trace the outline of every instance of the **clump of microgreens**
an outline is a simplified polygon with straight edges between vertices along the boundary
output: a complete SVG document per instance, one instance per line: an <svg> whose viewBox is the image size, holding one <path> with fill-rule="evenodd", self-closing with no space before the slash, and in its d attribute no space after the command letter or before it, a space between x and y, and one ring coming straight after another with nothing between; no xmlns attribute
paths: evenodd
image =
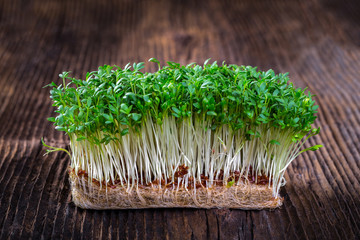
<svg viewBox="0 0 360 240"><path fill-rule="evenodd" d="M158 64L159 70L153 73L144 73L140 71L145 63L128 64L123 68L106 65L99 67L98 71L87 73L85 80L70 77L68 72L60 73L63 83L59 85L52 83L47 86L53 87L50 93L58 116L49 118L55 125L57 130L65 132L70 138L71 166L75 171L86 170L89 178L112 183L117 179L129 189L140 184L148 184L155 180L173 179L178 166L183 165L189 166L189 172L177 182L187 188L190 176L200 183L202 174L207 177L206 187L211 187L221 174L225 185L233 172L237 171L246 178L251 170L253 175L264 174L270 178L269 185L273 187L273 195L277 197L283 178L284 171L299 154L305 151L318 149L322 145L318 145L302 150L300 149L308 138L319 133L320 128L316 129L312 128L317 108L310 92L305 95L305 89L295 88L286 74L275 74L273 70L262 72L253 67L211 63L207 60L202 67L194 63L185 66L172 62L167 62L167 66L161 67L159 61L153 58L148 61ZM244 184L240 177L238 182L230 184Z"/></svg>

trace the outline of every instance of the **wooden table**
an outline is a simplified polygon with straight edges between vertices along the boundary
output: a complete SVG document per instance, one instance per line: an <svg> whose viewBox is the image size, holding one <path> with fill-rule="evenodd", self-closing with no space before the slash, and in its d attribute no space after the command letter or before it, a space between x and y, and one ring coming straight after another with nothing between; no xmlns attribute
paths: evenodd
<svg viewBox="0 0 360 240"><path fill-rule="evenodd" d="M299 1L278 0L270 1L122 1L25 1L1 1L0 8L0 213L0 239L74 238L79 239L102 238L125 239L360 239L360 107L360 1L325 1L321 0ZM56 131L46 118L54 115L49 96L49 89L42 87L53 81L59 84L58 73L71 70L74 76L84 77L85 73L105 64L124 66L127 62L146 61L153 56L163 63L168 60L178 61L184 64L195 61L201 63L208 58L222 62L256 66L264 70L271 68L278 72L290 72L291 79L297 87L308 86L310 91L317 95L316 100L320 106L316 126L321 126L322 132L306 145L322 144L326 147L314 152L306 152L292 163L286 174L287 183L281 192L285 202L281 208L271 211L247 211L223 209L159 209L112 211L93 211L76 208L71 202L67 170L69 160L65 153L56 153L46 157L40 140L43 136L49 144L66 147L68 143L67 137ZM156 70L155 64L147 63L146 71Z"/></svg>

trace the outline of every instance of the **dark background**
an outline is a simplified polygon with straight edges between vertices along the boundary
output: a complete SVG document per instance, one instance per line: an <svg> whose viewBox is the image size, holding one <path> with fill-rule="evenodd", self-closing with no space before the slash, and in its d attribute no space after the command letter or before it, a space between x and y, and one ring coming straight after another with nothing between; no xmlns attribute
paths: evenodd
<svg viewBox="0 0 360 240"><path fill-rule="evenodd" d="M360 233L360 107L360 6L359 1L310 0L238 1L72 1L68 0L36 1L4 1L0 2L0 239L36 238L63 238L88 239L92 238L131 239L335 239L359 239ZM109 211L95 211L79 209L72 205L67 170L69 160L65 153L55 153L49 156L43 156L44 150L40 142L42 136L50 144L65 147L69 144L67 137L56 131L46 118L54 115L49 96L49 89L41 88L52 81L59 83L58 74L64 71L72 71L74 76L80 77L104 64L124 66L127 62L146 61L152 56L163 62L170 60L186 64L194 61L201 63L208 58L222 62L257 66L264 71L271 67L278 72L290 72L291 80L299 87L308 87L311 92L317 95L316 100L320 107L316 126L321 126L322 132L305 145L323 144L325 147L315 152L305 152L291 164L286 173L287 184L281 191L285 203L281 208L270 211L248 211L221 209L160 209ZM157 67L152 63L147 63L146 70L153 71Z"/></svg>

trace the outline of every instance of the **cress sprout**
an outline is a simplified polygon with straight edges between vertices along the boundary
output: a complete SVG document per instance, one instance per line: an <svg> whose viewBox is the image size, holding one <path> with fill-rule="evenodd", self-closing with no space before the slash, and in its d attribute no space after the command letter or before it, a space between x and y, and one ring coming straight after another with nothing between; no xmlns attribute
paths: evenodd
<svg viewBox="0 0 360 240"><path fill-rule="evenodd" d="M273 70L259 71L253 67L211 63L207 60L202 66L193 63L185 66L172 62L167 62L167 66L161 67L160 62L154 58L149 60L158 64L159 70L153 73L144 73L139 71L144 67L144 63L127 64L124 68L105 65L94 71L86 74L85 80L72 78L67 71L59 75L64 82L59 85L51 82L51 95L57 116L47 119L55 124L57 130L65 132L70 138L71 166L75 171L82 170L87 172L89 179L95 179L100 182L111 183L118 179L122 185L131 188L140 184L149 184L155 180L171 182L178 167L184 165L189 167L188 174L179 180L187 188L189 184L201 183L201 176L206 176L206 187L210 187L219 179L224 181L224 186L230 187L245 179L239 177L236 183L231 177L234 172L239 172L241 176L265 174L269 179L268 185L273 188L273 196L277 197L283 182L284 171L299 154L305 151L318 149L321 144L302 150L300 149L308 138L319 133L320 128L316 129L312 128L318 107L315 103L310 92L305 93L306 89L297 88L289 81L288 74L275 74ZM195 181L188 181L191 176Z"/></svg>

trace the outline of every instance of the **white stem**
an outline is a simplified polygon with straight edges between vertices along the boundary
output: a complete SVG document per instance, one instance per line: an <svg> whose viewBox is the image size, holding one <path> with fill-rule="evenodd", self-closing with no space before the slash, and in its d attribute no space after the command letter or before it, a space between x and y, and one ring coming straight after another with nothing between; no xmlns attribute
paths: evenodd
<svg viewBox="0 0 360 240"><path fill-rule="evenodd" d="M103 180L107 183L114 183L116 179L120 180L122 186L127 186L128 190L139 184L150 184L155 180L163 180L167 183L178 184L182 183L186 188L189 183L189 177L193 177L193 188L196 189L196 183L201 182L202 174L208 178L206 187L212 187L215 180L219 180L222 169L223 173L222 183L226 184L235 171L240 171L240 178L236 184L240 184L242 175L246 180L249 175L250 165L255 177L264 173L270 180L268 187L273 187L273 195L277 198L280 187L283 183L284 172L289 165L298 155L305 141L292 142L292 137L295 133L289 129L272 128L268 125L261 125L251 130L260 132L260 137L253 137L247 141L243 130L233 132L228 125L221 126L214 131L210 129L211 124L205 120L205 115L195 118L188 118L179 123L174 116L165 117L161 126L157 124L148 116L140 128L140 133L130 129L128 134L122 137L119 133L115 135L119 140L105 144L95 145L87 140L76 141L77 136L73 133L70 137L70 147L72 152L71 165L76 173L80 170L87 171L89 180L96 179L102 184ZM179 166L184 164L189 167L188 174L178 179L178 183L174 183L174 176ZM278 141L281 145L269 144L273 139ZM101 131L95 134L99 139L104 135ZM159 188L163 187L159 184Z"/></svg>

